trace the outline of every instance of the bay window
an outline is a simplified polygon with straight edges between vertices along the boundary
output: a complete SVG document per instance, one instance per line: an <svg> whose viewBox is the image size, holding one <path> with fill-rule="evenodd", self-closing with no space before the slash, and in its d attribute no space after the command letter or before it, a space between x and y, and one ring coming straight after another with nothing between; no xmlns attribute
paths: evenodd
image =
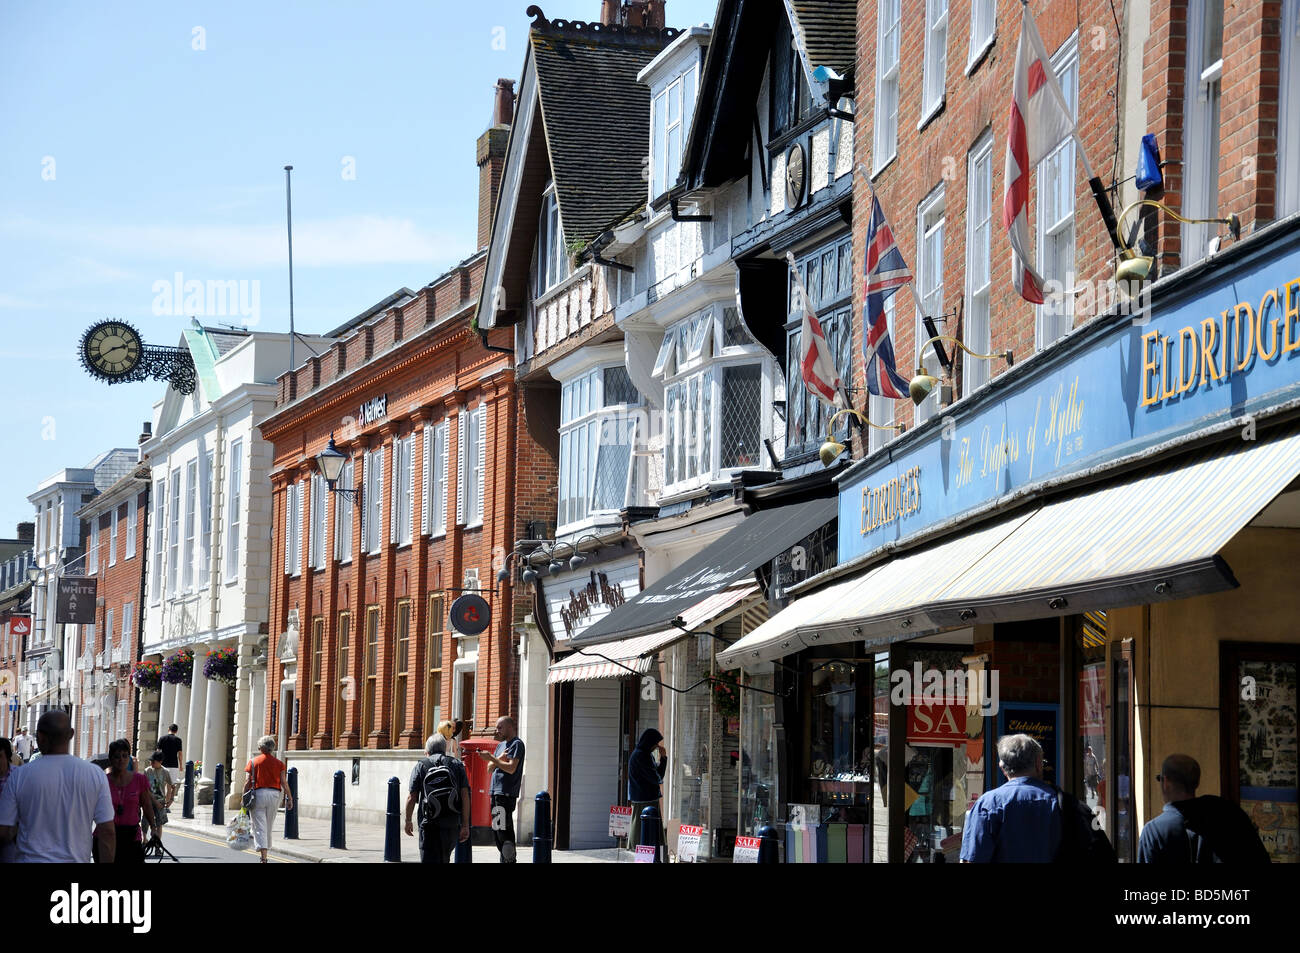
<svg viewBox="0 0 1300 953"><path fill-rule="evenodd" d="M601 514L615 514L635 498L639 483L633 453L637 437L637 417L633 410L641 404L641 398L623 365L596 367L562 384L561 396L561 438L558 526L565 527Z"/></svg>
<svg viewBox="0 0 1300 953"><path fill-rule="evenodd" d="M760 464L763 440L770 432L765 411L773 399L770 364L763 358L763 351L744 333L734 309L716 306L670 327L656 362L655 372L665 383L664 431L665 493L677 492L727 476L731 471Z"/></svg>
<svg viewBox="0 0 1300 953"><path fill-rule="evenodd" d="M828 343L841 379L846 386L852 383L852 335L851 306L852 284L852 236L846 235L796 256L795 264ZM786 458L816 452L825 438L825 427L834 408L810 392L803 380L800 364L802 311L796 297L796 283L790 274L788 284L786 376ZM848 414L837 423L836 434L844 435L848 425Z"/></svg>

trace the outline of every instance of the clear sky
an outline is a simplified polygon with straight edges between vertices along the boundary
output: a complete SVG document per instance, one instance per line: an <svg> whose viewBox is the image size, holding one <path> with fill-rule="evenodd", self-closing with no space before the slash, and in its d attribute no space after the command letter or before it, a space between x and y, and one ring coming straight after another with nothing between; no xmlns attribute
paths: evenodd
<svg viewBox="0 0 1300 953"><path fill-rule="evenodd" d="M165 313L157 282L244 282L242 305L226 315L198 315L207 324L233 323L282 332L289 325L283 165L293 164L295 319L300 333L328 331L403 286L417 289L475 250L477 179L473 144L491 120L493 86L498 76L518 80L524 58L528 0L325 2L76 3L0 0L0 397L7 412L10 451L0 471L0 538L14 535L16 522L33 518L26 498L45 477L115 446L133 446L166 384L153 382L107 386L88 377L79 364L76 347L84 328L108 316L130 320L152 344L176 345L190 313ZM667 23L679 27L713 21L716 0L667 0ZM542 0L549 18L599 20L600 0Z"/></svg>

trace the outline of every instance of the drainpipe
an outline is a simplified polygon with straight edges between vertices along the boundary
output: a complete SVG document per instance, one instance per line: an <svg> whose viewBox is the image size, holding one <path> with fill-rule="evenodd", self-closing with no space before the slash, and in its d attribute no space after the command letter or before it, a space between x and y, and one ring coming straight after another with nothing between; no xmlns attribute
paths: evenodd
<svg viewBox="0 0 1300 953"><path fill-rule="evenodd" d="M513 355L515 351L514 347L500 346L495 346L488 343L487 334L487 330L479 328L476 331L482 345L487 350L493 352L505 353Z"/></svg>

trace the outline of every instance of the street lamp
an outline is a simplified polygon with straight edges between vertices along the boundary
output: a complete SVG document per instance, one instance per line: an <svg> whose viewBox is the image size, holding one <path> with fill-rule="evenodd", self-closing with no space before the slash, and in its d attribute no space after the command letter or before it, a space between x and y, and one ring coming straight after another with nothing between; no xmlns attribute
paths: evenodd
<svg viewBox="0 0 1300 953"><path fill-rule="evenodd" d="M329 492L335 493L354 503L358 500L361 494L360 488L347 489L336 486L343 469L349 458L336 447L333 432L326 448L317 455L317 463L321 473L325 480Z"/></svg>

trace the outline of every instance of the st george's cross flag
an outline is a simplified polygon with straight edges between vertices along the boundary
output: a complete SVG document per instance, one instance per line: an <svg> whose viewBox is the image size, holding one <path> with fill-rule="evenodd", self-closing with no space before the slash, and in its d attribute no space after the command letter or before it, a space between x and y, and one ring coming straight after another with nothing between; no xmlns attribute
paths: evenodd
<svg viewBox="0 0 1300 953"><path fill-rule="evenodd" d="M795 286L795 305L801 312L800 355L799 364L802 378L809 391L817 397L842 409L848 406L840 376L836 368L832 352L819 321L813 309L806 289L792 256L787 253L787 260L794 276Z"/></svg>
<svg viewBox="0 0 1300 953"><path fill-rule="evenodd" d="M1043 304L1044 279L1034 268L1027 219L1030 175L1033 168L1068 137L1074 134L1075 122L1058 83L1032 16L1026 7L1023 11L1021 33L1018 44L1008 125L1003 220L1012 248L1012 273L1015 288L1027 301Z"/></svg>
<svg viewBox="0 0 1300 953"><path fill-rule="evenodd" d="M866 235L864 308L863 313L864 343L864 364L868 391L873 396L900 399L908 397L908 385L897 372L886 312L887 302L899 288L911 281L912 277L896 244L890 227L873 192L870 219Z"/></svg>

